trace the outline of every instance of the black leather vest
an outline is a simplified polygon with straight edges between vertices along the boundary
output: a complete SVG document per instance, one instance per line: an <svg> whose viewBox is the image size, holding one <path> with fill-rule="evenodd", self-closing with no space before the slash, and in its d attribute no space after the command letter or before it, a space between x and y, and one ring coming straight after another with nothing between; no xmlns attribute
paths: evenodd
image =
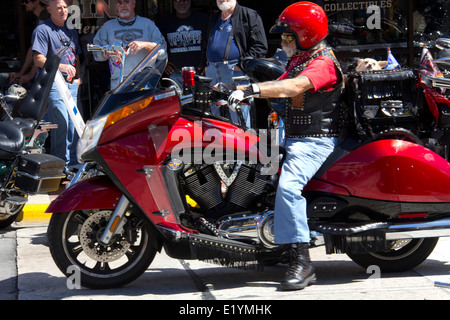
<svg viewBox="0 0 450 320"><path fill-rule="evenodd" d="M293 68L288 77L289 78L296 78L302 71L306 69L310 62L319 56L323 55L331 58L339 71L340 82L334 89L327 91L323 91L319 90L314 93L308 91L296 97L286 99L285 132L286 138L303 137L335 137L339 136L339 125L340 111L339 102L344 86L344 80L342 71L339 64L334 55L328 47L313 55L308 61Z"/></svg>

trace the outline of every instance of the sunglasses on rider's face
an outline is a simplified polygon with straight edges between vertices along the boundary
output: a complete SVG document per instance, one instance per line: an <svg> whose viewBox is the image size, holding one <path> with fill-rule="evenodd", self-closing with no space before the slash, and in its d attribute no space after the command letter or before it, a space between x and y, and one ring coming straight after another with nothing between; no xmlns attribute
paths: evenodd
<svg viewBox="0 0 450 320"><path fill-rule="evenodd" d="M281 39L288 44L295 40L295 36L293 35L281 35Z"/></svg>
<svg viewBox="0 0 450 320"><path fill-rule="evenodd" d="M122 5L124 4L128 5L131 1L132 0L118 0L116 4L118 5Z"/></svg>

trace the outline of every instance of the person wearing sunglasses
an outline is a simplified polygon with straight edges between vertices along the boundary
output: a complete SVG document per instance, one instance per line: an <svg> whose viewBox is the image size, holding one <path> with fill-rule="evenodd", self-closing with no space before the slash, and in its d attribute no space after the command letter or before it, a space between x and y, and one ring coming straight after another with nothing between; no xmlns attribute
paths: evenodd
<svg viewBox="0 0 450 320"><path fill-rule="evenodd" d="M173 4L174 12L171 14L160 19L157 23L157 25L162 33L166 38L168 49L168 63L166 67L165 72L170 78L178 83L182 88L181 69L186 66L190 66L195 67L197 74L202 74L205 64L204 45L205 47L205 35L208 22L209 16L203 13L191 9L191 0L173 0Z"/></svg>
<svg viewBox="0 0 450 320"><path fill-rule="evenodd" d="M94 37L93 43L100 46L109 45L119 42L126 48L127 55L125 65L117 64L114 57L121 54L118 52L100 53L96 52L93 54L96 61L104 61L109 60L111 74L110 89L114 89L119 85L120 81L121 67L124 79L147 55L157 44L161 44L166 50L166 43L162 34L154 22L147 18L140 16L135 13L136 0L116 0L117 18L110 20L103 24Z"/></svg>
<svg viewBox="0 0 450 320"><path fill-rule="evenodd" d="M69 27L66 22L68 18L68 7L71 1L67 0L47 0L48 5L47 9L51 17L35 29L33 33L32 40L33 60L39 72L44 65L48 57L56 53L65 46L67 49L62 56L59 69L66 80L66 84L74 100L77 102L78 88L81 83L79 77L81 73L80 68L80 61L79 57L82 52L78 39L78 34L77 30ZM49 104L46 119L58 125L58 128L52 131L50 135L50 144L51 142L50 154L54 155L66 161L65 171L68 176L73 174L70 169L74 166L78 164L76 157L76 146L77 138L74 126L71 120L65 105L55 84L54 83L49 96Z"/></svg>
<svg viewBox="0 0 450 320"><path fill-rule="evenodd" d="M324 40L328 32L328 21L324 10L316 4L308 2L298 2L286 8L269 32L281 34L282 47L289 59L285 72L278 80L249 85L233 92L229 98L230 108L236 108L239 102L249 97L272 98L285 98L286 112L284 117L285 125L285 143L286 155L278 185L275 204L274 223L274 239L277 244L289 244L291 256L289 266L281 285L281 290L297 290L302 289L316 281L315 272L309 254L310 231L308 225L306 207L306 200L302 195L303 188L316 173L337 145L339 132L339 99L342 93L344 84L342 71L333 53Z"/></svg>

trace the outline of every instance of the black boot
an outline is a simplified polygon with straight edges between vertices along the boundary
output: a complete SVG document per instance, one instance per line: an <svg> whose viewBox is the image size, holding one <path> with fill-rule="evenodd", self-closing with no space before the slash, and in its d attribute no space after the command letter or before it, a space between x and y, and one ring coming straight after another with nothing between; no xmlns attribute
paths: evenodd
<svg viewBox="0 0 450 320"><path fill-rule="evenodd" d="M284 278L281 282L281 290L285 291L292 290L299 290L303 289L307 286L312 284L316 282L316 278L313 265L310 259L309 252L309 243L299 243L295 244L292 244L290 250L290 263L287 271Z"/></svg>

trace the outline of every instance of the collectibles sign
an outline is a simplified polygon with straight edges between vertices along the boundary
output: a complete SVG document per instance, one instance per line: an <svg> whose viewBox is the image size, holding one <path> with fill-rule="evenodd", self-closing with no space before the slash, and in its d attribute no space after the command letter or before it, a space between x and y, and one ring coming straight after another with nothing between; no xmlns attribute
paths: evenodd
<svg viewBox="0 0 450 320"><path fill-rule="evenodd" d="M367 10L374 7L378 7L379 9L383 9L392 7L394 0L389 0L367 1L348 1L348 2L333 0L324 0L325 4L323 6L324 10L328 13L342 11L365 10Z"/></svg>
<svg viewBox="0 0 450 320"><path fill-rule="evenodd" d="M327 15L338 12L351 11L365 11L367 15L366 24L367 28L370 30L376 29L381 30L381 10L391 8L393 5L394 0L363 1L350 1L346 2L333 0L325 0L323 7Z"/></svg>

